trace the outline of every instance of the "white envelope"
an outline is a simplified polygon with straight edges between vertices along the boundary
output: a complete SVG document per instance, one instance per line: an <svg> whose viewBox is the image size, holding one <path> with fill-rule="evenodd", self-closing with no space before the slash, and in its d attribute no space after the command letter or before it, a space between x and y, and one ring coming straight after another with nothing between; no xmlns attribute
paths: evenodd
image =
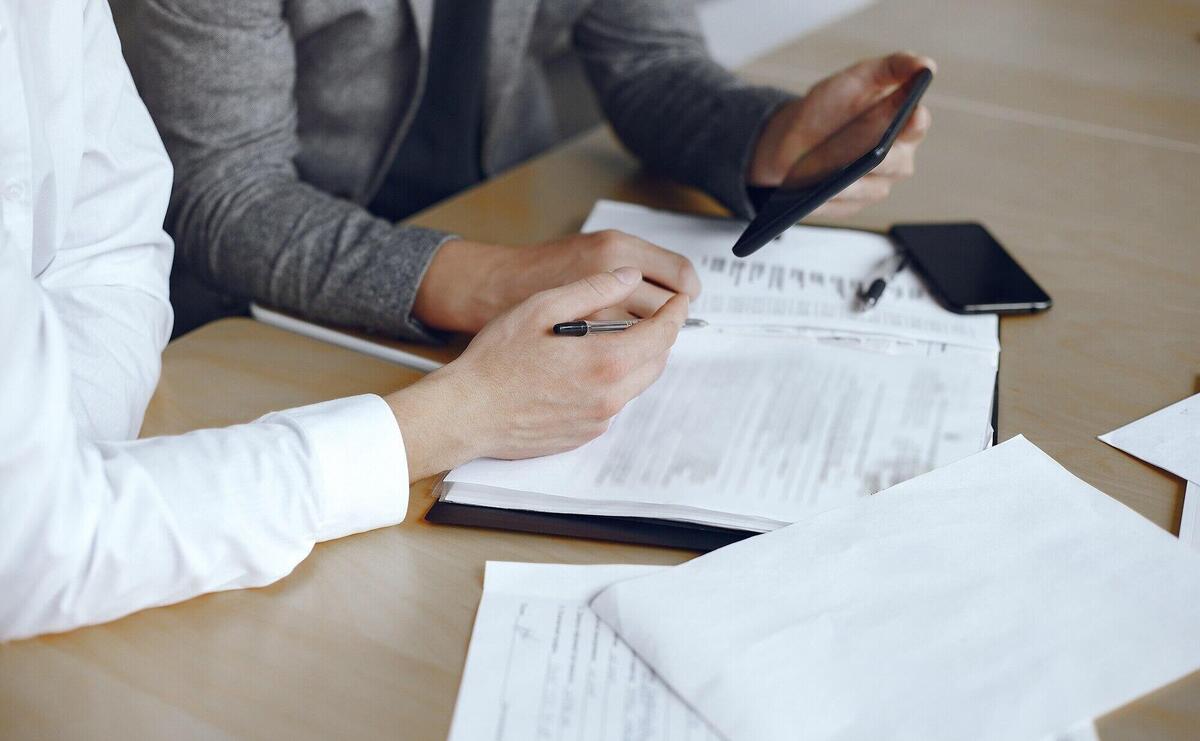
<svg viewBox="0 0 1200 741"><path fill-rule="evenodd" d="M1021 437L849 505L720 550L674 568L616 584L601 592L591 605L675 691L728 739L847 739L995 740L1055 738L1081 721L1098 716L1200 667L1200 556L1130 509L1076 478Z"/></svg>
<svg viewBox="0 0 1200 741"><path fill-rule="evenodd" d="M1098 437L1110 445L1192 482L1200 481L1200 393Z"/></svg>

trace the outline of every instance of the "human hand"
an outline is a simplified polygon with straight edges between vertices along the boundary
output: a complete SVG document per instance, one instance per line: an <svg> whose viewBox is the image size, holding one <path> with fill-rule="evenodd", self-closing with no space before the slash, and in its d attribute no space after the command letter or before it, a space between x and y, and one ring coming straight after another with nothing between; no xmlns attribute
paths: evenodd
<svg viewBox="0 0 1200 741"><path fill-rule="evenodd" d="M786 181L802 156L896 89L923 68L937 71L932 59L907 53L897 53L886 57L862 61L814 85L804 97L785 104L768 120L757 143L747 176L750 185L775 187ZM915 152L931 123L931 113L922 105L916 109L883 162L870 173L821 206L814 214L835 217L848 216L868 205L886 198L895 182L914 174Z"/></svg>
<svg viewBox="0 0 1200 741"><path fill-rule="evenodd" d="M453 331L476 332L492 319L535 293L623 266L633 266L644 276L623 299L587 318L621 319L650 317L675 294L683 293L694 299L700 293L700 281L688 258L614 229L587 234L579 234L535 245L517 247L455 240L446 243L438 250L420 286L414 306L415 316L432 327Z"/></svg>
<svg viewBox="0 0 1200 741"><path fill-rule="evenodd" d="M387 397L400 425L408 457L410 477L414 481L480 456L514 459L540 456L572 449L604 433L612 417L660 376L688 310L687 294L674 294L651 316L625 331L575 338L553 336L552 325L625 304L643 285L642 272L628 266L590 275L567 285L538 293L486 325L459 358L411 386Z"/></svg>

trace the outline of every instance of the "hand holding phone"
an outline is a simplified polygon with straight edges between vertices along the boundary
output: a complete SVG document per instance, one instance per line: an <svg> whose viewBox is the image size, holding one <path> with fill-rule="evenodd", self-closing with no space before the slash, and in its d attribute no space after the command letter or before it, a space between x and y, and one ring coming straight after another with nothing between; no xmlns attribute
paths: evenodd
<svg viewBox="0 0 1200 741"><path fill-rule="evenodd" d="M900 132L917 107L922 95L932 79L932 70L922 69L902 85L853 119L802 157L790 171L782 184L773 191L733 248L734 254L742 258L750 255L883 162Z"/></svg>

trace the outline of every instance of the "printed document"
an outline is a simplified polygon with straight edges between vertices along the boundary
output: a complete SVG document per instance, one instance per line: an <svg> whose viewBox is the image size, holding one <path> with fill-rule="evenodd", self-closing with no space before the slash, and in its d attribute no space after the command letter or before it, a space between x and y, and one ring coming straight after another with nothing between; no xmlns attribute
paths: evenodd
<svg viewBox="0 0 1200 741"><path fill-rule="evenodd" d="M619 228L689 256L700 271L704 291L690 312L710 326L681 332L663 376L616 417L606 435L574 451L526 461L478 460L452 470L437 489L442 500L461 504L562 513L658 518L763 532L871 494L989 446L998 354L997 318L993 315L959 316L940 308L912 276L902 272L872 312L856 311L854 294L877 265L894 255L894 246L882 235L853 230L795 227L750 260L737 260L729 251L740 227L736 222L658 212L641 207L601 201L584 229Z"/></svg>
<svg viewBox="0 0 1200 741"><path fill-rule="evenodd" d="M1071 475L1026 439L1019 437L876 495L710 553L680 566L613 584L593 599L592 608L694 709L728 740L806 739L1041 740L1105 713L1200 668L1200 556L1133 511Z"/></svg>
<svg viewBox="0 0 1200 741"><path fill-rule="evenodd" d="M747 327L790 331L819 330L828 334L876 336L998 351L998 318L993 314L957 315L942 308L930 296L912 270L901 271L890 283L876 308L868 312L857 311L857 290L897 253L895 247L887 236L860 230L795 225L773 243L745 260L732 255L731 248L745 226L745 222L668 213L630 204L600 200L582 229L587 232L613 228L624 231L690 258L702 282L702 293L691 309L691 315L721 327Z"/></svg>
<svg viewBox="0 0 1200 741"><path fill-rule="evenodd" d="M682 332L662 377L621 412L605 435L573 451L524 461L476 460L450 472L442 485L450 502L546 511L653 517L763 531L877 491L985 448L988 442L995 370L967 359L949 364L936 357L884 356L858 350L701 330Z"/></svg>
<svg viewBox="0 0 1200 741"><path fill-rule="evenodd" d="M602 588L620 580L653 573L663 566L582 566L489 562L486 566L484 586L449 737L450 741L527 741L534 739L573 741L720 741L707 724L662 683L613 631L597 619L586 603Z"/></svg>

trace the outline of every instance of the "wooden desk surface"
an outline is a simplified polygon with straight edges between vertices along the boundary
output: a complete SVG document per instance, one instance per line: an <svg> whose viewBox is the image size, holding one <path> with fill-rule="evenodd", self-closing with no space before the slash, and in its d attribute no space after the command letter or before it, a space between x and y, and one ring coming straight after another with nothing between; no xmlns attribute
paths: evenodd
<svg viewBox="0 0 1200 741"><path fill-rule="evenodd" d="M1196 179L1200 166L1199 6L1167 2L1066 4L1040 0L977 4L938 0L890 0L769 55L745 69L756 80L801 90L818 77L861 57L908 46L935 55L942 68L928 99L936 119L913 180L851 224L879 228L896 221L969 218L984 221L1056 298L1056 307L1045 316L1004 320L1000 437L1024 433L1074 472L1173 532L1178 525L1182 483L1099 443L1094 436L1193 393L1200 370L1200 229ZM488 559L574 563L675 563L690 557L686 552L427 525L420 519L431 500L427 481L413 487L409 518L403 525L320 545L289 577L267 588L210 595L75 632L0 647L0 737L363 738L437 739L446 735L480 590L483 562ZM204 327L167 348L162 382L147 416L144 434L160 434L249 420L268 410L366 391L385 392L415 380L413 372L243 320L231 320ZM415 221L473 237L514 243L553 237L578 229L596 198L616 198L681 210L716 211L708 198L641 173L605 132L596 132L421 215ZM1189 737L1200 727L1200 675L1195 675L1098 721L1102 739Z"/></svg>

